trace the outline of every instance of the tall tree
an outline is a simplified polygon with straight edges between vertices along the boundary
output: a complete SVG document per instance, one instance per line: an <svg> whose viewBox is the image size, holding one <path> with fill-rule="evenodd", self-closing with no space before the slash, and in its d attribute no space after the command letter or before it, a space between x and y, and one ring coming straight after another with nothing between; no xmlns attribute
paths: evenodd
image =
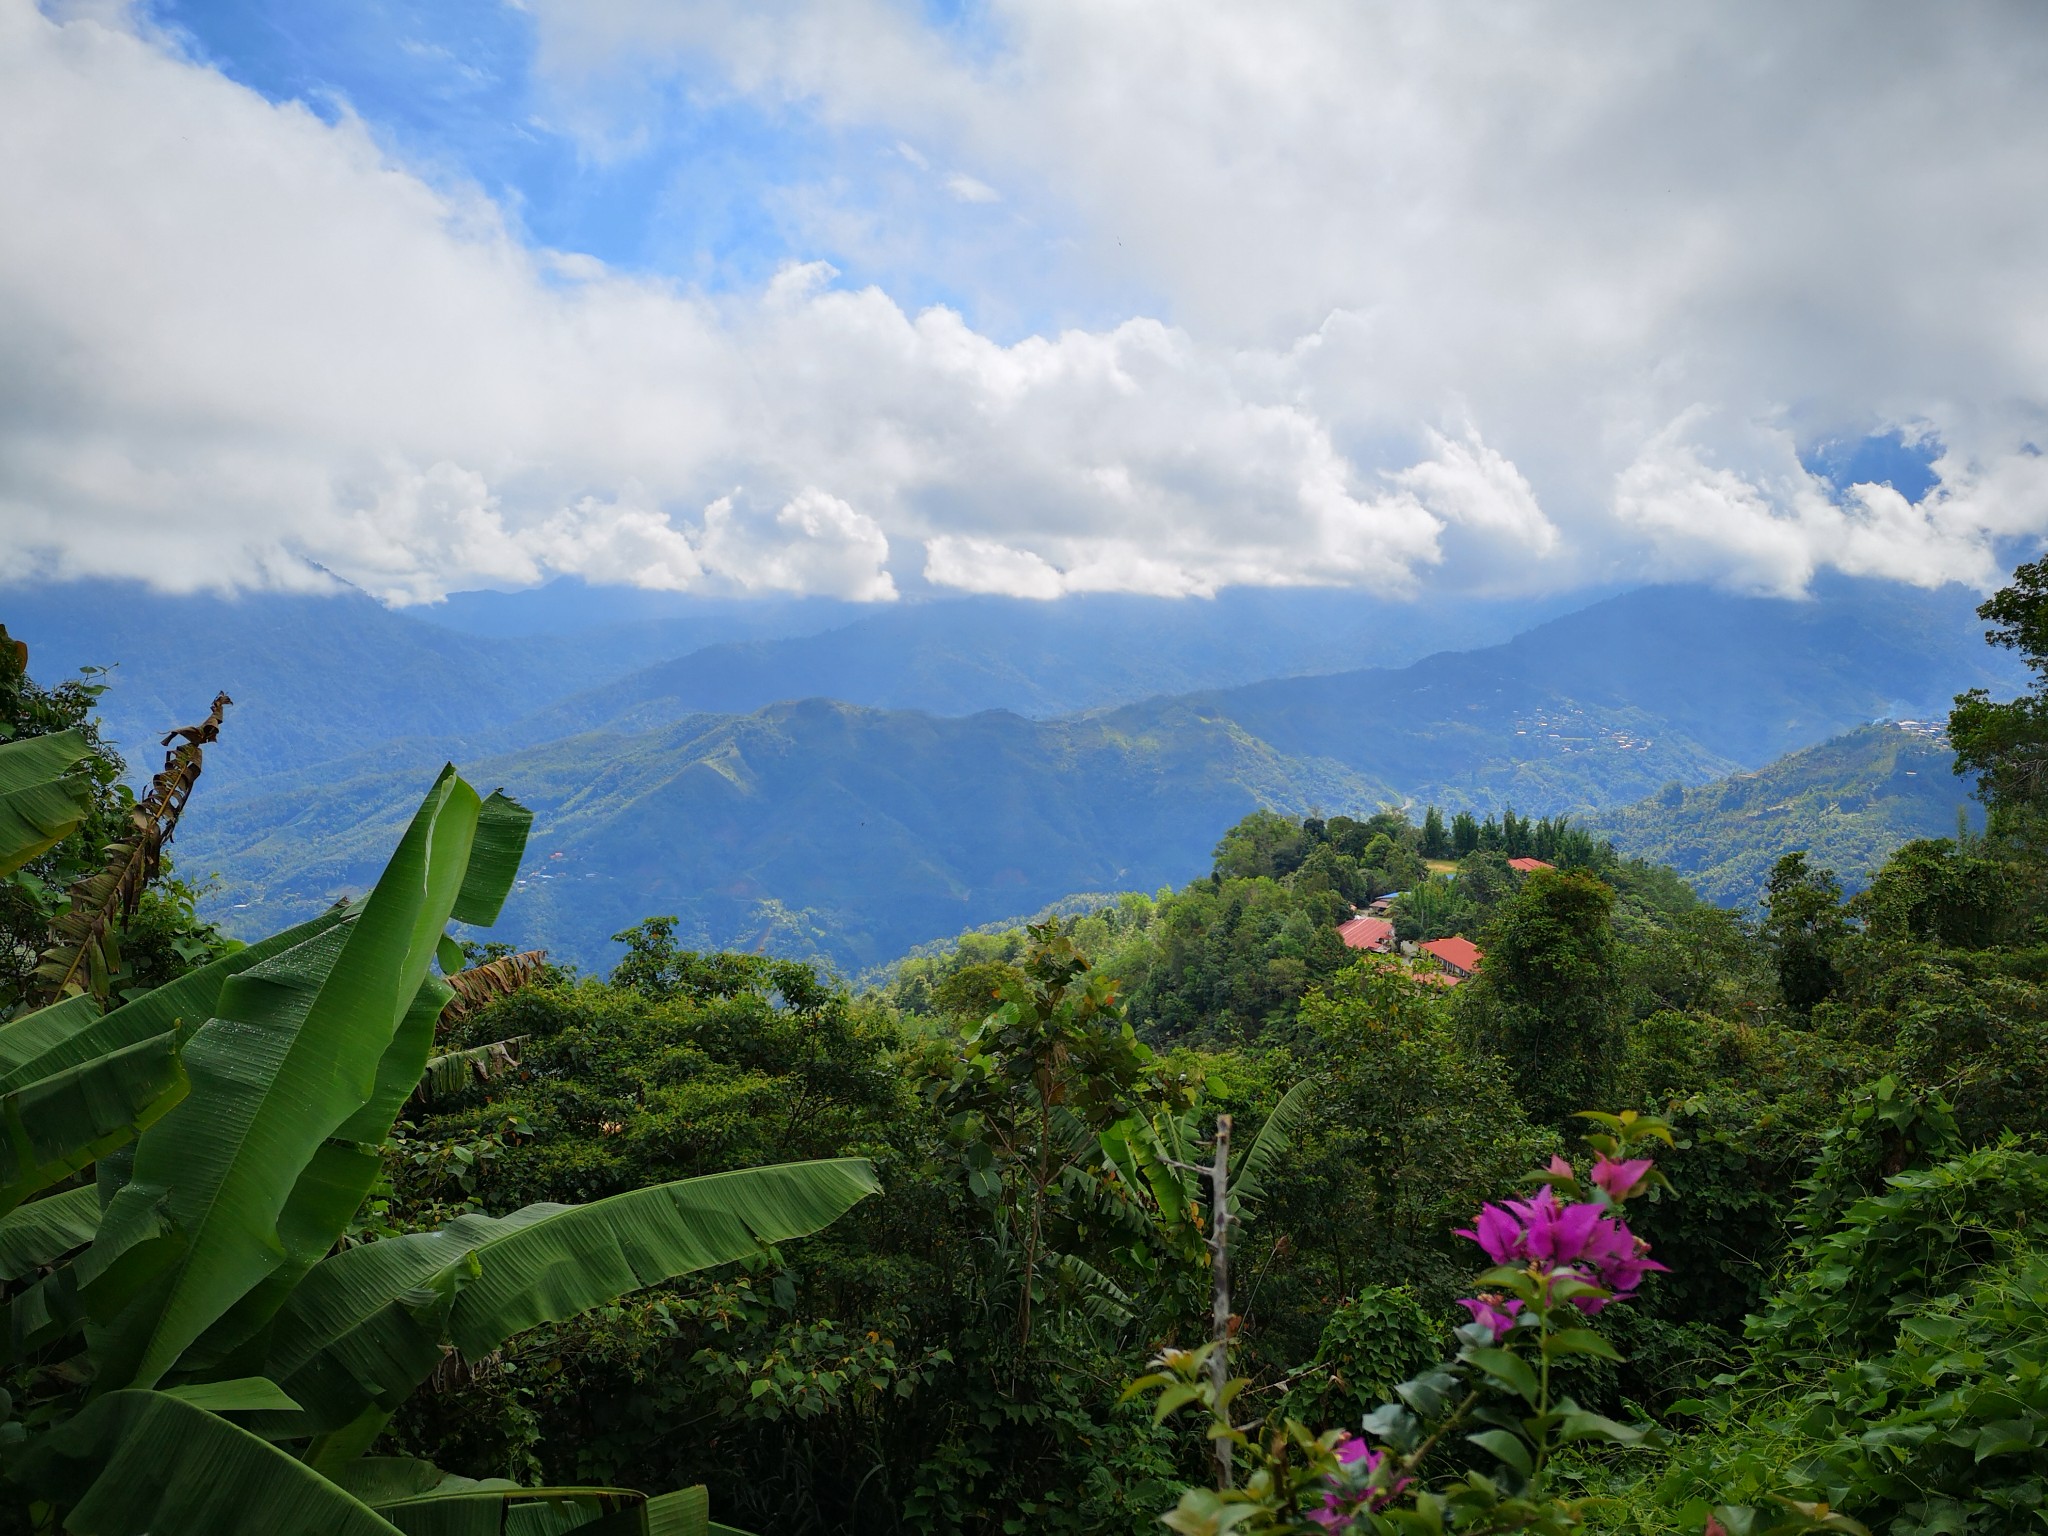
<svg viewBox="0 0 2048 1536"><path fill-rule="evenodd" d="M1785 1004L1803 1016L1833 993L1841 983L1836 957L1849 928L1841 905L1841 888L1832 870L1811 868L1802 850L1778 858L1767 883L1763 936L1771 951Z"/></svg>
<svg viewBox="0 0 2048 1536"><path fill-rule="evenodd" d="M1949 735L1956 751L1956 772L1977 774L1979 795L1987 805L1991 830L2038 845L2042 840L2044 814L2048 814L2048 557L2016 567L2011 582L1978 607L1978 615L1993 626L1985 636L1990 644L2017 652L2034 675L2033 690L2012 701L1994 702L1982 688L1957 696L1949 721Z"/></svg>
<svg viewBox="0 0 2048 1536"><path fill-rule="evenodd" d="M1450 855L1451 845L1441 811L1432 804L1427 809L1422 830L1422 853L1425 858L1442 859Z"/></svg>
<svg viewBox="0 0 2048 1536"><path fill-rule="evenodd" d="M1614 891L1599 879L1580 872L1537 871L1526 882L1494 922L1479 979L1469 986L1466 1006L1479 1040L1505 1061L1531 1119L1560 1124L1582 1107L1606 1101L1622 1047L1621 968L1611 925Z"/></svg>

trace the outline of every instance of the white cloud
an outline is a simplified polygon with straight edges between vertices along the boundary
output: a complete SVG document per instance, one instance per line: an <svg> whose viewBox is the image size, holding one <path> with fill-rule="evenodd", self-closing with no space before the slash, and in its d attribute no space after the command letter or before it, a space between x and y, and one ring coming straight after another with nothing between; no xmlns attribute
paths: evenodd
<svg viewBox="0 0 2048 1536"><path fill-rule="evenodd" d="M747 590L775 590L835 596L855 601L893 601L899 596L891 576L884 568L889 544L879 525L844 501L808 486L776 512L771 526L738 513L732 496L719 498L706 508L699 552L707 569L729 577Z"/></svg>
<svg viewBox="0 0 2048 1536"><path fill-rule="evenodd" d="M1040 600L1056 599L1067 591L1063 575L1035 553L1010 547L989 539L943 536L927 541L924 575L932 583L970 593L993 594Z"/></svg>
<svg viewBox="0 0 2048 1536"><path fill-rule="evenodd" d="M992 203L1000 201L1000 194L987 184L965 173L956 172L947 176L944 183L948 192L958 201L969 203Z"/></svg>
<svg viewBox="0 0 2048 1536"><path fill-rule="evenodd" d="M1023 302L1090 322L1001 342L957 313L842 285L821 241L757 291L713 297L522 243L486 197L412 175L360 124L269 103L107 9L60 21L22 0L0 4L0 575L119 573L175 586L320 583L311 561L398 602L561 571L677 589L808 590L886 602L908 581L1038 597L1099 588L1200 595L1234 583L1561 585L1599 575L1688 573L1792 592L1824 565L1910 580L1991 580L2002 542L2048 533L2040 443L2048 440L2048 34L2021 11L1851 7L1363 6L998 0L971 54L885 0L674 6L634 0L536 0L551 113L609 160L640 152L642 87L683 73L863 142L873 163L969 202L1000 200L1014 259L990 263L988 284L1023 283L1050 244L1096 282ZM1939 436L1941 487L1917 507L1882 486L1833 495L1797 465L1797 441L1892 423ZM858 188L790 196L791 217L859 224ZM1104 298L1136 288L1157 296L1153 318ZM921 144L984 173L937 173Z"/></svg>
<svg viewBox="0 0 2048 1536"><path fill-rule="evenodd" d="M1786 434L1758 433L1776 437L1778 473L1761 481L1710 460L1694 437L1709 421L1709 412L1695 408L1670 423L1618 477L1615 502L1619 519L1647 534L1663 574L1722 580L1763 592L1796 595L1821 566L1927 587L1958 581L1982 587L1994 584L2002 571L1993 553L1997 539L2029 531L2048 491L2048 470L2037 456L2013 455L1985 474L1948 462L1940 486L1916 504L1887 484L1854 484L1838 497L1799 464Z"/></svg>

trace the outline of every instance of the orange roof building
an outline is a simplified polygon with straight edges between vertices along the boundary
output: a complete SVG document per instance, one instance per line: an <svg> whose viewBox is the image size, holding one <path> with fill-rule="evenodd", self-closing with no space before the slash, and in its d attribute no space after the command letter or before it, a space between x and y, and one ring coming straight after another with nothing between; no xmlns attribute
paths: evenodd
<svg viewBox="0 0 2048 1536"><path fill-rule="evenodd" d="M1554 869L1555 866L1545 861L1531 857L1518 857L1508 860L1509 867L1524 873Z"/></svg>
<svg viewBox="0 0 2048 1536"><path fill-rule="evenodd" d="M1346 946L1353 949L1383 952L1391 951L1395 941L1394 925L1387 919L1367 915L1355 917L1339 927L1338 932Z"/></svg>
<svg viewBox="0 0 2048 1536"><path fill-rule="evenodd" d="M1420 950L1434 958L1443 970L1456 978L1463 979L1476 974L1483 958L1482 952L1468 940L1456 936L1425 942L1419 946Z"/></svg>

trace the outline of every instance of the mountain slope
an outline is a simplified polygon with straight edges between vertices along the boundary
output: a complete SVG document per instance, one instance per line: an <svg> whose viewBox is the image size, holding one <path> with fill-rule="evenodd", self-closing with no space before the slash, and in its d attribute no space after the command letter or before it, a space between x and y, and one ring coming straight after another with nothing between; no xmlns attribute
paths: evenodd
<svg viewBox="0 0 2048 1536"><path fill-rule="evenodd" d="M1371 659L1402 665L1447 646L1490 643L1556 611L1557 601L1506 603L1439 602L1427 608L1343 591L1233 589L1210 599L1175 600L1116 594L1075 595L1053 603L990 597L885 607L825 633L725 642L646 668L541 711L522 724L535 735L556 736L594 729L650 729L701 712L745 713L776 702L821 696L874 707L963 716L995 707L1038 718L1279 676L1339 672Z"/></svg>
<svg viewBox="0 0 2048 1536"><path fill-rule="evenodd" d="M1277 680L1195 697L1189 703L1227 716L1283 753L1315 753L1396 783L1418 798L1486 806L1512 799L1520 808L1583 808L1626 802L1675 777L1689 781L1763 763L1871 720L1895 715L1944 718L1953 693L1979 684L2001 693L2022 685L2020 669L1984 645L1973 593L1955 586L1930 591L1839 579L1820 584L1812 602L1747 598L1691 587L1649 588L1615 597L1486 649L1436 655L1405 669ZM1661 752L1692 757L1694 766L1657 775Z"/></svg>
<svg viewBox="0 0 2048 1536"><path fill-rule="evenodd" d="M1657 796L1599 818L1598 824L1624 853L1675 868L1706 898L1721 905L1748 906L1760 901L1771 866L1783 853L1805 849L1814 865L1833 869L1851 893L1901 844L1914 838L1954 836L1960 811L1974 811L1968 783L1952 773L1953 753L1937 733L1878 723L1782 758L1761 770L1686 789L1674 784Z"/></svg>
<svg viewBox="0 0 2048 1536"><path fill-rule="evenodd" d="M596 964L610 934L649 914L676 912L693 943L813 949L854 970L991 915L1032 908L1079 888L1155 888L1200 871L1222 830L1260 804L1301 812L1314 804L1375 804L1392 791L1355 775L1282 758L1222 721L1180 720L1160 733L1123 733L1094 718L1037 723L1003 711L952 719L809 700L740 717L700 716L636 738L596 733L462 765L476 783L502 784L537 811L528 871L501 924L570 958ZM185 868L226 874L230 925L255 931L277 927L371 880L436 760L431 743L397 743L392 750L213 797L180 839Z"/></svg>

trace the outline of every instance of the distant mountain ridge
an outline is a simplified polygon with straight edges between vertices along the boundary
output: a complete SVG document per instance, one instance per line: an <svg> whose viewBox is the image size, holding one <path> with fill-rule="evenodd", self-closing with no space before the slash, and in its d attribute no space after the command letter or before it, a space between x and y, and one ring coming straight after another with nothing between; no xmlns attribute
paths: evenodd
<svg viewBox="0 0 2048 1536"><path fill-rule="evenodd" d="M891 606L818 599L714 599L558 582L523 593L460 593L442 605L390 611L359 592L164 595L132 582L90 581L0 588L0 621L30 644L38 675L51 680L85 665L114 667L101 709L113 736L141 764L148 741L200 713L218 689L237 700L222 745L209 760L213 785L238 785L348 755L367 744L433 736L464 756L500 752L595 729L645 731L703 713L745 714L777 702L816 697L953 716L1001 707L1038 718L1284 673L1340 670L1368 654L1410 660L1446 643L1486 643L1559 608L1560 599L1518 604L1448 604L1425 617L1404 605L1349 592L1229 592L1207 602L1101 594L1045 603L990 597Z"/></svg>
<svg viewBox="0 0 2048 1536"><path fill-rule="evenodd" d="M1938 729L1879 722L1787 756L1760 770L1690 787L1673 784L1656 796L1595 819L1622 852L1677 869L1706 900L1742 908L1760 903L1771 866L1784 853L1804 850L1815 867L1833 869L1848 892L1859 891L1894 849L1913 838L1954 836L1960 814L1981 829L1981 810L1971 799L1971 781L1954 775L1952 751Z"/></svg>
<svg viewBox="0 0 2048 1536"><path fill-rule="evenodd" d="M951 716L808 699L741 713L685 713L508 745L505 734L391 736L351 755L239 783L218 783L179 841L187 869L221 871L230 922L263 929L357 887L442 754L535 806L536 858L507 918L529 938L585 964L603 963L609 934L652 912L677 912L692 942L818 954L854 971L927 941L1085 889L1154 888L1200 875L1221 832L1250 809L1357 811L1400 800L1488 810L1510 800L1523 813L1600 812L1681 784L1720 780L1904 706L1926 714L1963 686L2013 687L2016 674L1983 645L1967 592L1922 593L1851 582L1804 606L1682 588L1628 593L1483 650L1435 655L1409 665L1182 694L1035 721L1005 710Z"/></svg>

